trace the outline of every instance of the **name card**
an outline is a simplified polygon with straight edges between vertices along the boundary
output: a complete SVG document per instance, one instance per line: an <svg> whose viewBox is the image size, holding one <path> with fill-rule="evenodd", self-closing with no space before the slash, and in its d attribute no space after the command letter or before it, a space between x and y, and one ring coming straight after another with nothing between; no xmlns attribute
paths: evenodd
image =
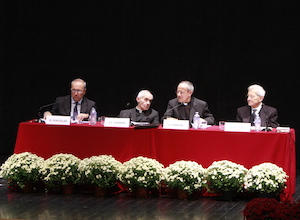
<svg viewBox="0 0 300 220"><path fill-rule="evenodd" d="M278 127L276 128L277 132L284 132L289 133L290 131L290 127Z"/></svg>
<svg viewBox="0 0 300 220"><path fill-rule="evenodd" d="M163 124L163 128L166 129L178 129L185 130L189 129L190 125L189 124L189 120L172 120L164 119Z"/></svg>
<svg viewBox="0 0 300 220"><path fill-rule="evenodd" d="M51 116L47 116L46 121L45 119L45 124L56 125L70 125L71 121L71 117L69 116L61 116L53 115Z"/></svg>
<svg viewBox="0 0 300 220"><path fill-rule="evenodd" d="M233 122L225 122L225 124L224 131L239 132L250 132L251 130L251 123L247 123Z"/></svg>
<svg viewBox="0 0 300 220"><path fill-rule="evenodd" d="M104 122L104 126L107 127L129 127L130 125L130 118L120 118L106 117Z"/></svg>

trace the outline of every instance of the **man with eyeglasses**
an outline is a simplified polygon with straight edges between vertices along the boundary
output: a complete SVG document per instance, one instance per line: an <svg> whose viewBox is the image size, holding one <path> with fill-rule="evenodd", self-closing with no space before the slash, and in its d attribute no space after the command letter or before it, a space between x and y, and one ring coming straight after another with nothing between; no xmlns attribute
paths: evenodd
<svg viewBox="0 0 300 220"><path fill-rule="evenodd" d="M248 87L247 97L247 100L248 106L243 106L238 108L237 111L237 115L236 117L237 121L250 123L254 126L253 122L255 118L255 115L259 115L261 119L261 126L276 127L279 125L277 121L278 115L277 109L273 107L266 105L262 102L264 99L266 93L262 86L255 84L254 84Z"/></svg>
<svg viewBox="0 0 300 220"><path fill-rule="evenodd" d="M199 112L201 122L203 120L207 121L207 125L212 125L216 122L215 121L213 114L209 111L208 104L204 101L199 99L192 96L194 91L194 87L192 83L188 81L183 81L178 84L177 89L175 92L177 96L177 98L175 98L169 101L168 104L167 108L162 119L162 120L166 119L170 119L189 120L190 124L194 123L193 122L193 119L195 112Z"/></svg>
<svg viewBox="0 0 300 220"><path fill-rule="evenodd" d="M52 110L44 112L44 119L48 116L53 114L54 115L60 115L71 116L72 121L81 121L88 118L90 112L93 107L96 108L96 103L93 101L85 97L86 91L86 82L83 80L79 78L75 79L71 82L71 95L57 97L55 101L56 105L53 105Z"/></svg>

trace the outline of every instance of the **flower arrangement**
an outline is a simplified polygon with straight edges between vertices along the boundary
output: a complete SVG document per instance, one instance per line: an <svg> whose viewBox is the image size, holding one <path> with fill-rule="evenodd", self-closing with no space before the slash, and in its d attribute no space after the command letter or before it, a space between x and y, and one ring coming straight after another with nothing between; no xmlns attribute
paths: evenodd
<svg viewBox="0 0 300 220"><path fill-rule="evenodd" d="M250 192L269 193L273 193L278 194L285 188L285 184L287 180L288 177L281 167L277 166L276 164L270 163L262 163L262 164L255 166L252 167L247 173L244 179L245 189L246 190Z"/></svg>
<svg viewBox="0 0 300 220"><path fill-rule="evenodd" d="M245 219L250 220L258 220L262 219L263 220L267 219L282 220L293 220L299 219L300 213L300 202L296 203L282 202L280 202L273 198L272 199L262 198L256 198L247 203L247 204L243 212Z"/></svg>
<svg viewBox="0 0 300 220"><path fill-rule="evenodd" d="M159 184L161 181L163 173L163 165L157 161L157 160L140 156L141 157L136 157L131 159L128 161L123 163L123 167L119 176L120 181L124 184L126 185L132 190L136 189L141 188L153 189L158 188Z"/></svg>
<svg viewBox="0 0 300 220"><path fill-rule="evenodd" d="M24 188L26 182L36 182L41 179L40 178L40 169L44 162L43 158L36 155L28 152L23 152L25 153L15 154L12 155L2 164L0 172L0 177L4 178L8 180L8 185L11 187L18 185L20 188Z"/></svg>
<svg viewBox="0 0 300 220"><path fill-rule="evenodd" d="M105 188L106 187L113 187L116 183L118 174L120 173L121 168L123 164L110 155L102 155L100 156L93 156L89 158L84 159L80 161L78 169L81 174L82 178L86 179L89 183L96 184L97 186Z"/></svg>
<svg viewBox="0 0 300 220"><path fill-rule="evenodd" d="M216 193L223 192L235 191L238 192L242 190L243 189L244 177L247 173L247 169L243 166L227 160L223 160L221 161L217 161L213 162L213 164L207 168L207 185L208 191L211 191Z"/></svg>
<svg viewBox="0 0 300 220"><path fill-rule="evenodd" d="M165 175L164 179L168 187L178 189L184 190L188 192L188 194L192 194L194 191L199 190L205 186L206 180L206 170L199 164L195 162L191 161L178 161L174 163L165 168Z"/></svg>
<svg viewBox="0 0 300 220"><path fill-rule="evenodd" d="M79 166L80 159L75 156L71 154L56 154L49 158L50 159L45 160L44 165L41 170L41 173L43 177L43 180L47 186L51 187L55 187L69 184L70 183L76 183L79 179L78 164Z"/></svg>

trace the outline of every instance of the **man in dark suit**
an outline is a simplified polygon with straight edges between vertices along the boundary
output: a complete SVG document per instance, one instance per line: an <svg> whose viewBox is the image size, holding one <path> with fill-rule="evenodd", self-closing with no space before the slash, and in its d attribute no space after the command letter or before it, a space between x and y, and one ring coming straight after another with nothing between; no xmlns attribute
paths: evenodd
<svg viewBox="0 0 300 220"><path fill-rule="evenodd" d="M71 116L73 122L74 121L81 121L88 118L90 112L93 107L96 108L96 103L93 101L85 97L86 91L86 82L83 80L79 78L75 79L71 82L71 95L57 97L55 101L56 105L53 105L52 110L44 112L44 118L45 118L50 115L58 115Z"/></svg>
<svg viewBox="0 0 300 220"><path fill-rule="evenodd" d="M137 105L135 108L129 109L121 110L119 114L119 117L124 118L129 118L133 122L147 122L151 124L159 124L159 115L157 111L150 107L153 100L153 96L150 91L146 90L141 90L136 97Z"/></svg>
<svg viewBox="0 0 300 220"><path fill-rule="evenodd" d="M243 106L238 108L237 111L237 115L236 117L237 121L250 123L254 126L253 122L256 115L259 115L261 119L261 126L266 126L277 127L279 125L277 121L278 115L277 109L273 107L269 106L266 105L262 102L264 98L266 93L264 89L259 85L254 84L248 87L247 100L248 106Z"/></svg>
<svg viewBox="0 0 300 220"><path fill-rule="evenodd" d="M178 84L176 93L177 97L173 99L168 102L168 105L164 115L162 119L170 119L189 120L190 124L194 123L193 122L193 119L195 112L198 112L200 116L200 120L203 121L203 120L207 121L207 124L211 125L215 124L215 120L213 115L210 111L208 107L208 104L204 101L194 97L192 95L194 91L194 87L192 83L188 81L183 81Z"/></svg>

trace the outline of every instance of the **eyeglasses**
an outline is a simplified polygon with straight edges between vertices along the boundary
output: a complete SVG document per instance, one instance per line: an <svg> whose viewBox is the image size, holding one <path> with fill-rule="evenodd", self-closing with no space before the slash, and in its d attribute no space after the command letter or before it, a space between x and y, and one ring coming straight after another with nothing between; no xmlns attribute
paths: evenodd
<svg viewBox="0 0 300 220"><path fill-rule="evenodd" d="M183 94L187 91L175 91L175 94Z"/></svg>
<svg viewBox="0 0 300 220"><path fill-rule="evenodd" d="M75 93L79 93L80 94L84 92L84 90L79 90L71 89L71 92Z"/></svg>
<svg viewBox="0 0 300 220"><path fill-rule="evenodd" d="M249 99L253 99L259 97L256 95L246 95L247 100L249 97Z"/></svg>

